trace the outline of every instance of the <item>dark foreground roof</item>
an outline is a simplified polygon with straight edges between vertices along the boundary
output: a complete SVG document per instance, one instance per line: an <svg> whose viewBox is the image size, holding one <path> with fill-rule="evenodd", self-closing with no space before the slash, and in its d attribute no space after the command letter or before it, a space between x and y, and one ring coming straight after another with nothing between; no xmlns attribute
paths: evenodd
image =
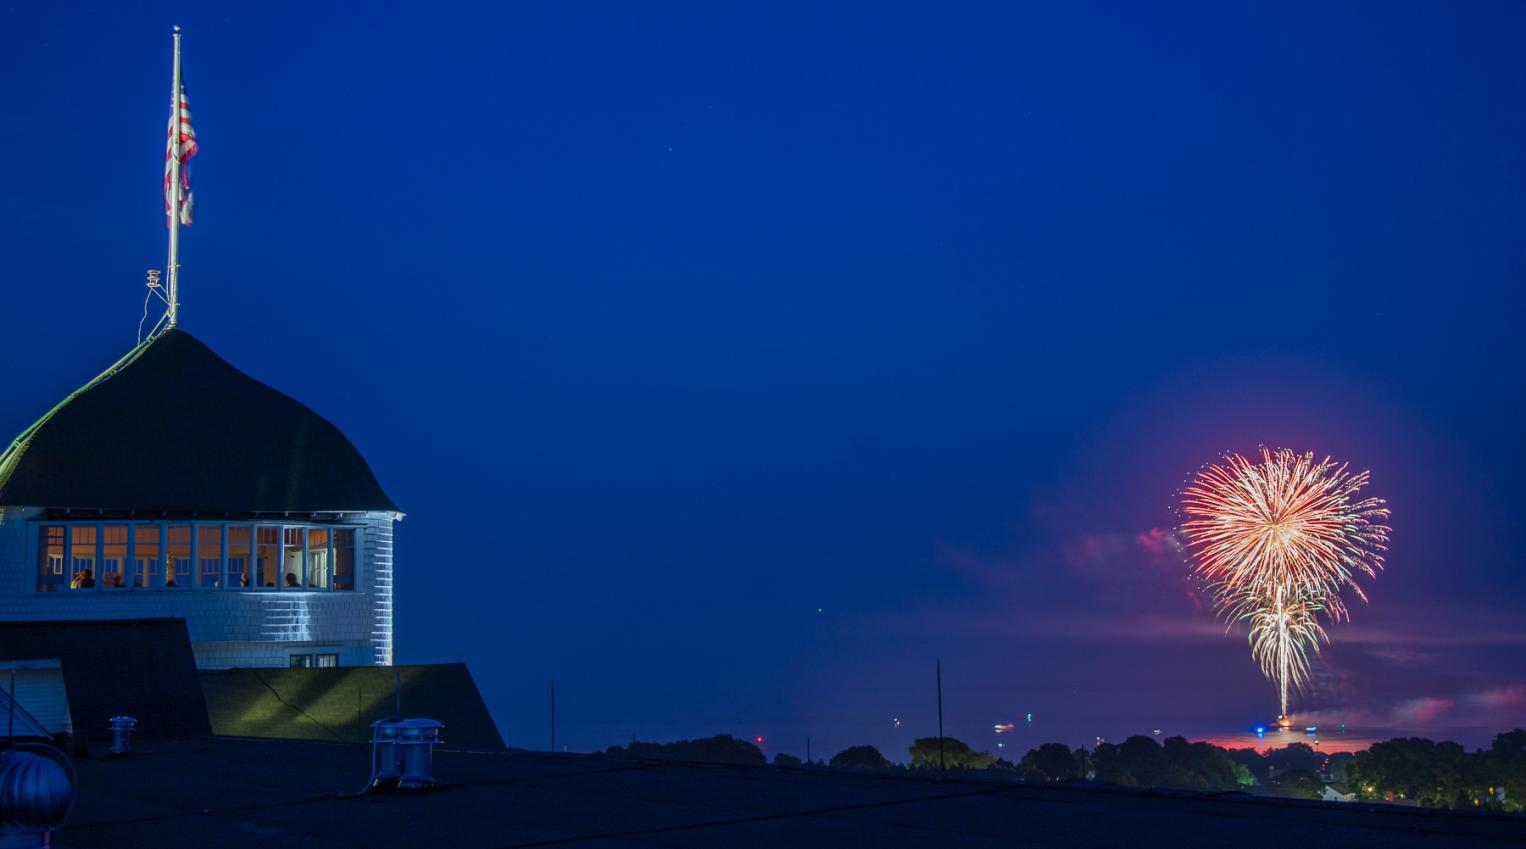
<svg viewBox="0 0 1526 849"><path fill-rule="evenodd" d="M185 331L173 329L135 350L112 375L85 387L28 430L0 459L0 506L215 512L269 512L398 511L356 449L337 428L299 402L243 374Z"/></svg>
<svg viewBox="0 0 1526 849"><path fill-rule="evenodd" d="M288 668L247 668L200 672L214 733L221 735L349 742L368 741L371 722L394 715L400 681L402 711L409 716L428 716L446 724L446 739L454 746L477 749L503 749L502 739L465 664L458 663L386 667Z"/></svg>
<svg viewBox="0 0 1526 849"><path fill-rule="evenodd" d="M176 619L27 622L0 622L0 660L59 659L76 738L102 741L107 735L107 721L115 715L130 715L137 719L140 732L160 737L191 737L211 734L207 712L184 620Z"/></svg>
<svg viewBox="0 0 1526 849"><path fill-rule="evenodd" d="M532 753L437 752L434 773L446 785L430 793L339 798L364 786L369 774L368 750L352 745L218 740L139 746L130 757L79 761L83 790L70 823L54 836L54 847L184 847L326 849L337 847L451 847L455 849L565 845L606 849L645 847L951 847L959 849L982 847L1226 847L1266 849L1313 846L1398 848L1505 846L1526 838L1526 818L1516 815L1434 812L1350 803L1302 802L1160 793L1114 788L878 776L768 767L712 767Z"/></svg>

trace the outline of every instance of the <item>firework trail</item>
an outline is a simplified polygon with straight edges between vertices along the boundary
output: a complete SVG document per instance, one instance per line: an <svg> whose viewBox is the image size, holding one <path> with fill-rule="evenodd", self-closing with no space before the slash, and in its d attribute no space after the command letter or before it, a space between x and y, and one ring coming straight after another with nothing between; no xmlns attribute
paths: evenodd
<svg viewBox="0 0 1526 849"><path fill-rule="evenodd" d="M1367 472L1354 474L1330 459L1316 462L1313 454L1263 448L1259 463L1234 453L1205 468L1183 493L1181 526L1196 574L1207 583L1218 611L1228 622L1247 622L1251 648L1265 675L1278 684L1283 715L1287 714L1289 689L1302 689L1308 681L1310 653L1329 640L1319 621L1320 614L1333 621L1350 618L1339 593L1348 587L1365 602L1357 576L1376 577L1387 549L1389 512L1381 499L1358 497L1370 478Z"/></svg>

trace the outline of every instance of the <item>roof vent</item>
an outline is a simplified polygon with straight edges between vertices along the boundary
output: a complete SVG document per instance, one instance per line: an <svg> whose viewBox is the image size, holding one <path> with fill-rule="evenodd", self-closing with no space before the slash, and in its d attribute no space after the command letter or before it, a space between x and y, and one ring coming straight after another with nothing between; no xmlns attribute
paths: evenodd
<svg viewBox="0 0 1526 849"><path fill-rule="evenodd" d="M137 720L129 716L116 716L109 719L108 726L111 736L111 747L109 751L113 755L124 755L130 753L130 739L136 725Z"/></svg>
<svg viewBox="0 0 1526 849"><path fill-rule="evenodd" d="M28 849L50 846L50 835L68 815L73 803L76 781L60 762L67 764L60 753L50 747L38 747L58 755L58 761L52 758L17 750L0 753L0 846Z"/></svg>
<svg viewBox="0 0 1526 849"><path fill-rule="evenodd" d="M437 783L432 775L432 754L434 746L438 743L443 724L430 718L405 719L398 724L398 746L401 754L402 774L398 782L399 789L429 789Z"/></svg>
<svg viewBox="0 0 1526 849"><path fill-rule="evenodd" d="M394 786L401 774L397 743L399 720L390 718L372 722L372 773L370 787Z"/></svg>
<svg viewBox="0 0 1526 849"><path fill-rule="evenodd" d="M371 788L394 787L401 790L429 789L437 784L432 774L433 747L440 742L440 734L443 724L435 720L423 718L407 719L383 719L372 723L372 771Z"/></svg>

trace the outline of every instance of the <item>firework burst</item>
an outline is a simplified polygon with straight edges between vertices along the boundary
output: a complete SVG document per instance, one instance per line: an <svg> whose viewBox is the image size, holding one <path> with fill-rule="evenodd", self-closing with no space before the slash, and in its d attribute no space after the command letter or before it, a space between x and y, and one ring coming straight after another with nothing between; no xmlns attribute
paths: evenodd
<svg viewBox="0 0 1526 849"><path fill-rule="evenodd" d="M1243 621L1249 624L1252 653L1266 675L1279 685L1283 714L1287 714L1288 689L1301 689L1308 681L1310 653L1329 640L1318 620L1321 615L1332 621L1350 618L1340 594L1346 587L1365 602L1356 577L1376 578L1387 549L1389 512L1381 499L1358 497L1370 478L1367 472L1354 473L1332 460L1315 461L1313 454L1263 448L1259 463L1234 453L1203 469L1183 493L1181 527L1197 575L1205 581L1213 595L1218 612L1230 622Z"/></svg>

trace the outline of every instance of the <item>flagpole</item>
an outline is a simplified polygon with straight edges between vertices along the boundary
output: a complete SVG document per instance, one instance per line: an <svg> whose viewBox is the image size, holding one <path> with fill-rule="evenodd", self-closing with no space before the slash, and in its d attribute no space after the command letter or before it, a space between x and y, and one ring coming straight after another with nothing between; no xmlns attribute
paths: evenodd
<svg viewBox="0 0 1526 849"><path fill-rule="evenodd" d="M179 307L178 270L178 236L181 192L180 179L182 146L180 137L181 125L181 73L180 28L177 24L174 28L174 46L172 96L172 109L170 127L171 171L169 189L170 208L169 215L168 295L169 303L167 327L174 328L177 324Z"/></svg>

